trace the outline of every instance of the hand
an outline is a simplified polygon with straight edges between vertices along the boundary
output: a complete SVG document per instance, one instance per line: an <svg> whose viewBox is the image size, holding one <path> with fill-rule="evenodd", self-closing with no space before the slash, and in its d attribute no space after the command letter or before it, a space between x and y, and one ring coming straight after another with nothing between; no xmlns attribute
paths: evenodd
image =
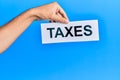
<svg viewBox="0 0 120 80"><path fill-rule="evenodd" d="M63 9L61 8L57 2L55 2L50 4L49 4L35 8L31 9L33 16L36 17L37 20L42 20L40 19L46 20L50 20L51 22L55 22L68 23L69 21L67 16Z"/></svg>
<svg viewBox="0 0 120 80"><path fill-rule="evenodd" d="M46 5L34 8L31 9L23 13L17 17L15 18L11 21L5 25L0 28L0 53L1 53L7 49L18 37L19 36L23 33L34 20L50 20L51 22L55 22L68 23L69 21L67 17L65 12L64 11L58 4L58 3L55 2L47 5Z"/></svg>

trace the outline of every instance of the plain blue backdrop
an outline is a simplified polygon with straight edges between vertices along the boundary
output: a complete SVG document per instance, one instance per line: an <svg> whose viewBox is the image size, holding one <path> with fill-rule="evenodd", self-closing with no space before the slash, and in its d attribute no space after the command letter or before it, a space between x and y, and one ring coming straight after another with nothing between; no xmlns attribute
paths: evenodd
<svg viewBox="0 0 120 80"><path fill-rule="evenodd" d="M85 42L65 43L42 45L41 41L41 37L40 24L42 23L46 23L49 21L36 21L32 23L29 27L14 43L8 50L3 53L5 54L0 55L0 80L120 80L120 0L56 0L64 9L66 12L71 22L72 21L87 20L98 19L99 21L99 25L100 41L96 42ZM30 8L46 4L52 2L54 2L54 0L0 0L0 26L4 25L6 23L23 12Z"/></svg>

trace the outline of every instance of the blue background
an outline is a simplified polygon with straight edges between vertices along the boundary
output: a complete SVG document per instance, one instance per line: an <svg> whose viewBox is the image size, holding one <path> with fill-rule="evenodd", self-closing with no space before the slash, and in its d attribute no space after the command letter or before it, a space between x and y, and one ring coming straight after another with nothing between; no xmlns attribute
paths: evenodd
<svg viewBox="0 0 120 80"><path fill-rule="evenodd" d="M33 22L30 26L14 43L8 50L3 53L5 54L0 55L0 80L120 80L120 30L120 0L57 0L58 3L63 7L67 14L71 22L72 21L87 20L98 19L99 23L100 41L96 42L84 42L68 43L52 44L46 45L42 45L41 40L40 24L49 21L39 21ZM53 0L0 0L0 24L1 26L28 9L34 7L49 3L55 1Z"/></svg>

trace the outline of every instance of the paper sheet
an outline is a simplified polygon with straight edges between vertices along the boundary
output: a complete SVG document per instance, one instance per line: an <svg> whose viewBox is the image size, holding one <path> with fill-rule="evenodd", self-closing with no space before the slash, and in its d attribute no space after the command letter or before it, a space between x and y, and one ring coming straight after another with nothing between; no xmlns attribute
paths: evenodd
<svg viewBox="0 0 120 80"><path fill-rule="evenodd" d="M68 24L56 23L45 23L41 24L42 41L42 44L54 43L69 42L76 42L91 41L98 41L99 39L98 23L98 20L86 20L84 21L79 21L69 22Z"/></svg>

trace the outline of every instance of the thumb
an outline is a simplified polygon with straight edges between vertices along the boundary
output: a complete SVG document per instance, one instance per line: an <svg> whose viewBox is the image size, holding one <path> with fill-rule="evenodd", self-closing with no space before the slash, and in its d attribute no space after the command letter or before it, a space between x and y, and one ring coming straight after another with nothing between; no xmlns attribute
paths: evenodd
<svg viewBox="0 0 120 80"><path fill-rule="evenodd" d="M63 23L67 24L69 21L65 18L61 16L57 15L54 15L53 18L54 21Z"/></svg>

